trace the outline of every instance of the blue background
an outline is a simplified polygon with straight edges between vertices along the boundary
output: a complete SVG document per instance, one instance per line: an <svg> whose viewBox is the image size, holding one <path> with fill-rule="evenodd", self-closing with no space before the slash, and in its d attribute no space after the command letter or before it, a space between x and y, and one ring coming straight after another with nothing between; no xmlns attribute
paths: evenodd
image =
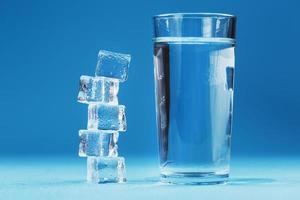
<svg viewBox="0 0 300 200"><path fill-rule="evenodd" d="M20 155L68 155L77 156L78 146L78 130L86 127L87 107L76 102L80 74L93 75L95 67L98 50L102 49L130 53L132 57L128 81L121 85L119 99L127 108L128 131L120 136L119 148L122 155L140 157L157 156L157 143L156 139L152 51L152 25L151 16L162 13L175 12L219 12L236 14L238 18L237 30L235 100L233 138L233 155L300 155L300 125L299 121L300 105L299 72L299 37L300 33L299 22L300 17L299 4L295 1L214 1L171 0L161 1L157 0L149 1L80 1L76 0L26 1L0 0L0 111L0 156Z"/></svg>
<svg viewBox="0 0 300 200"><path fill-rule="evenodd" d="M290 0L265 1L257 0L248 1L196 0L156 0L148 1L128 0L124 1L78 0L30 0L24 1L0 0L0 178L0 196L6 199L89 199L180 199L250 199L299 199L300 173L300 122L299 55L300 15L298 2ZM152 26L151 15L170 12L218 12L235 14L238 18L237 29L236 68L231 172L229 184L203 187L161 185L158 178L157 145L155 118L152 52ZM93 75L99 49L130 53L132 57L128 81L121 85L119 99L127 108L128 131L120 136L119 147L120 154L126 157L126 167L128 182L124 184L88 185L85 181L86 168L84 159L78 157L78 130L86 127L87 119L87 106L76 102L80 74Z"/></svg>

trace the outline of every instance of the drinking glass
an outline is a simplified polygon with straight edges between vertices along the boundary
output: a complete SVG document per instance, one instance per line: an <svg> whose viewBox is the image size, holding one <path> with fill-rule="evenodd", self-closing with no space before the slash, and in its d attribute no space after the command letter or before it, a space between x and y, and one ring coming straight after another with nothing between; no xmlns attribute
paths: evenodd
<svg viewBox="0 0 300 200"><path fill-rule="evenodd" d="M236 17L228 14L210 13L173 13L153 16L154 32L154 63L157 129L159 148L161 182L180 184L206 184L223 183L227 181L229 174L229 169L232 123L233 101L234 55Z"/></svg>

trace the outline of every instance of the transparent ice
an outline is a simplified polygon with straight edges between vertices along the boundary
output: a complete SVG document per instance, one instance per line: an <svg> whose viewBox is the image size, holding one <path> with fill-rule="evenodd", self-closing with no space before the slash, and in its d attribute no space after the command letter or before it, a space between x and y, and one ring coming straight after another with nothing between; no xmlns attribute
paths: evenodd
<svg viewBox="0 0 300 200"><path fill-rule="evenodd" d="M121 183L126 181L125 165L125 161L123 157L88 157L87 160L87 181L91 183L110 183L108 182L117 183Z"/></svg>
<svg viewBox="0 0 300 200"><path fill-rule="evenodd" d="M84 75L80 77L80 87L78 97L78 101L82 103L88 103L99 102L113 104L118 104L118 100L117 96L119 88L119 82L117 79L113 79L104 77L96 77L86 76Z"/></svg>
<svg viewBox="0 0 300 200"><path fill-rule="evenodd" d="M128 76L128 70L131 58L132 57L128 54L123 54L109 51L101 50L100 50L98 54L98 60L95 73L96 76L103 76L118 79L122 82L126 81Z"/></svg>
<svg viewBox="0 0 300 200"><path fill-rule="evenodd" d="M113 131L107 130L108 131L98 130L80 130L79 133L80 142L79 149L79 155L80 157L93 156L118 156L118 148L117 143L119 134L117 131Z"/></svg>
<svg viewBox="0 0 300 200"><path fill-rule="evenodd" d="M121 105L96 104L89 104L88 111L88 129L95 130L99 129L102 130L109 130L126 131L126 127L127 127L126 123L125 110L125 106Z"/></svg>

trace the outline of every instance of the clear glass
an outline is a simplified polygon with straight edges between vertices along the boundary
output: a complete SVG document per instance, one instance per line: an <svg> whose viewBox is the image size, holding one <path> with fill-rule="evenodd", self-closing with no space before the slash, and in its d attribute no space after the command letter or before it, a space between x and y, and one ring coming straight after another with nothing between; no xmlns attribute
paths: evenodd
<svg viewBox="0 0 300 200"><path fill-rule="evenodd" d="M223 183L227 181L229 174L230 148L232 127L233 95L234 55L236 18L232 15L213 13L173 13L154 16L154 57L155 79L156 106L157 129L159 145L161 181L169 183L182 184L206 184Z"/></svg>

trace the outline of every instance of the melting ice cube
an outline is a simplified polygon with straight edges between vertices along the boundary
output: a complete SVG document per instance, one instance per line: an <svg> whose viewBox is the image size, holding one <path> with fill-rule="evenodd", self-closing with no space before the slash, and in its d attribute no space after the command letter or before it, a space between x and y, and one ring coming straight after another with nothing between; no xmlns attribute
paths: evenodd
<svg viewBox="0 0 300 200"><path fill-rule="evenodd" d="M125 165L125 161L123 157L88 157L87 160L87 181L91 183L101 183L114 182L121 183L126 181Z"/></svg>
<svg viewBox="0 0 300 200"><path fill-rule="evenodd" d="M80 142L79 149L79 155L80 157L93 156L118 156L118 150L117 152L118 147L117 144L119 133L116 131L106 130L80 130L79 133Z"/></svg>
<svg viewBox="0 0 300 200"><path fill-rule="evenodd" d="M96 76L101 76L118 79L122 82L126 81L128 76L128 70L131 58L132 57L128 54L123 54L109 51L101 50L100 50L98 54L98 60L95 73Z"/></svg>
<svg viewBox="0 0 300 200"><path fill-rule="evenodd" d="M118 100L117 96L119 88L119 82L117 79L113 79L102 77L96 77L86 76L84 75L80 77L80 87L78 97L78 101L81 103L90 103L97 102L113 104L118 104Z"/></svg>
<svg viewBox="0 0 300 200"><path fill-rule="evenodd" d="M127 126L126 123L125 110L125 106L121 105L96 104L89 104L88 111L88 129L93 130L99 130L97 129L104 130L109 130L126 131Z"/></svg>

